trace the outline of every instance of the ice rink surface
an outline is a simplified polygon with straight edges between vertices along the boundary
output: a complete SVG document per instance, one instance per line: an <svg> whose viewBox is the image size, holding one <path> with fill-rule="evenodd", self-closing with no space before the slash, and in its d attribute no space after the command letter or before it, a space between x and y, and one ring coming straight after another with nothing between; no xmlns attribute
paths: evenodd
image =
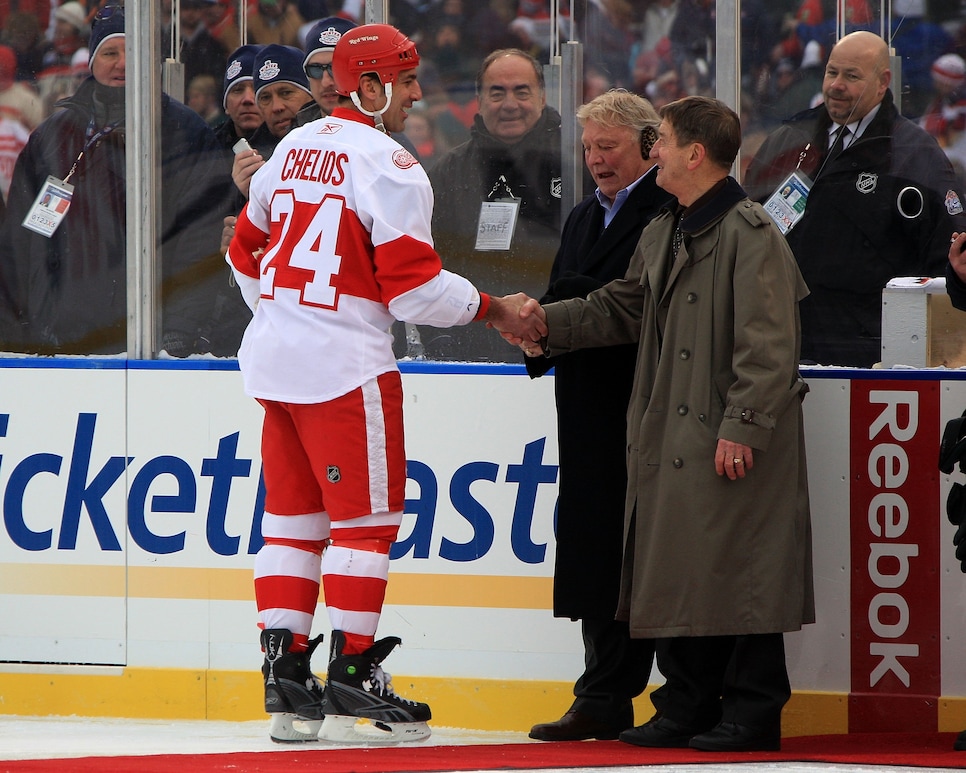
<svg viewBox="0 0 966 773"><path fill-rule="evenodd" d="M268 737L268 721L235 722L110 719L72 717L26 717L0 716L0 760L37 759L65 759L73 757L160 754L202 754L207 753L304 751L312 746L275 744ZM898 773L902 768L891 766L851 765L816 763L769 763L717 764L711 762L700 764L581 768L589 773L689 773L764 773L771 770L786 773ZM493 733L434 727L432 737L418 745L448 745L532 743L525 733ZM936 773L955 770L948 768L915 768L913 773ZM556 773L557 769L540 769L545 773ZM69 762L62 768L69 771Z"/></svg>

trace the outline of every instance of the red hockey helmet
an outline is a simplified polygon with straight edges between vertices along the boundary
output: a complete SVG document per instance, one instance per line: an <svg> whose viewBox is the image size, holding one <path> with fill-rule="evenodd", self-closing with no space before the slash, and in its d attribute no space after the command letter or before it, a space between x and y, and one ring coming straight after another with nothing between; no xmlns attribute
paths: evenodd
<svg viewBox="0 0 966 773"><path fill-rule="evenodd" d="M340 95L348 96L357 89L360 76L367 73L375 73L383 84L394 83L400 71L414 68L419 64L420 58L414 43L405 35L393 26L384 24L369 24L359 26L344 33L337 43L333 54L332 67L336 90Z"/></svg>

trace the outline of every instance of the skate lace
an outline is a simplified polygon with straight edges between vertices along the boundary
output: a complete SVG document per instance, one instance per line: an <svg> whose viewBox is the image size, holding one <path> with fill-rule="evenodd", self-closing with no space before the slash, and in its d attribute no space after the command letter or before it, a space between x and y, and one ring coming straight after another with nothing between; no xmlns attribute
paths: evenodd
<svg viewBox="0 0 966 773"><path fill-rule="evenodd" d="M403 697L395 693L391 681L391 674L385 671L380 665L373 664L371 668L369 681L370 685L384 695L390 696L403 703L415 706L416 702Z"/></svg>

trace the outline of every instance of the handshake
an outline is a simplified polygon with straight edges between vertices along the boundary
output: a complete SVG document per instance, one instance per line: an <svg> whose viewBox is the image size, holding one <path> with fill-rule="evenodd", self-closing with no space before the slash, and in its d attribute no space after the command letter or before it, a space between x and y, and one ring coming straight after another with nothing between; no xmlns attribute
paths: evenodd
<svg viewBox="0 0 966 773"><path fill-rule="evenodd" d="M484 318L487 327L496 329L508 343L520 347L527 356L536 357L544 354L542 342L549 331L546 322L546 314L539 302L523 293L518 293L501 297L492 296L490 306Z"/></svg>

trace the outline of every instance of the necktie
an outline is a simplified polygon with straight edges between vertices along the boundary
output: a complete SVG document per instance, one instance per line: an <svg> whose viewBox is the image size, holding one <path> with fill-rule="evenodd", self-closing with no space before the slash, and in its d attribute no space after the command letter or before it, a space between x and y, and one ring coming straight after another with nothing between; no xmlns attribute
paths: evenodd
<svg viewBox="0 0 966 773"><path fill-rule="evenodd" d="M828 159L831 159L837 156L844 148L851 134L851 130L846 126L843 125L838 128L835 133L835 138L828 152Z"/></svg>

